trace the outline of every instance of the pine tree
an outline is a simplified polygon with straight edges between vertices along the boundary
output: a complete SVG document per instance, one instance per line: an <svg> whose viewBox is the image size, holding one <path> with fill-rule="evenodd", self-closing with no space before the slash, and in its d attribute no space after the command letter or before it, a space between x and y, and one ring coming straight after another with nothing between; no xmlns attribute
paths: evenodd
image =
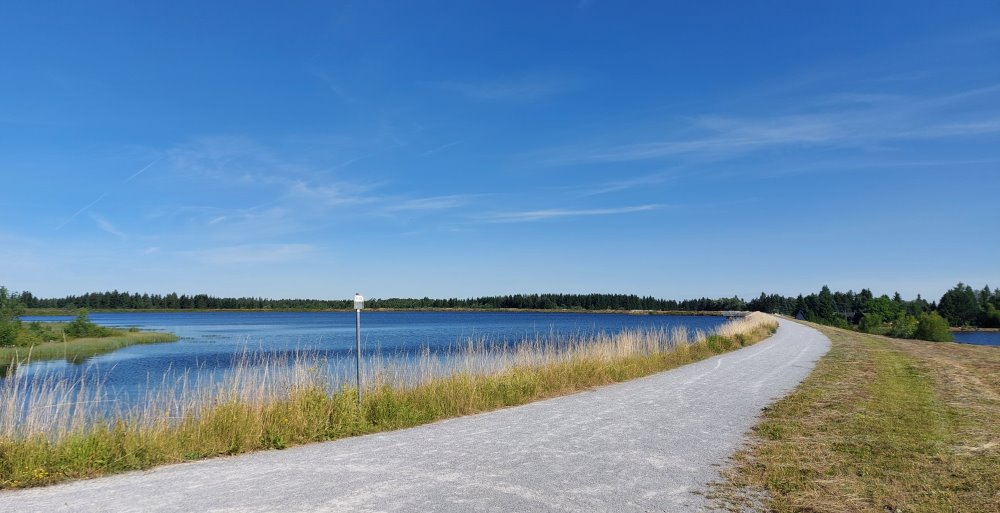
<svg viewBox="0 0 1000 513"><path fill-rule="evenodd" d="M968 325L974 322L978 317L980 309L975 293L971 287L960 282L952 289L946 292L942 297L938 306L938 310L943 317L953 326L957 326Z"/></svg>

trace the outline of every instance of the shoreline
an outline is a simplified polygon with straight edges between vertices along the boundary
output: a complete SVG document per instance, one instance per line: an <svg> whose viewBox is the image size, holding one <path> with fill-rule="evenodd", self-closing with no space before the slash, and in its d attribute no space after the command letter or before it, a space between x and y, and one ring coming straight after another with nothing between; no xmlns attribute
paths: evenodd
<svg viewBox="0 0 1000 513"><path fill-rule="evenodd" d="M647 315L686 316L723 316L723 311L690 311L668 310L618 310L552 309L485 308L365 308L365 312L465 312L526 313L555 313ZM88 313L192 313L196 312L215 313L230 313L237 312L260 313L331 313L338 312L351 313L354 309L93 309L87 308ZM54 309L46 308L32 309L25 309L24 316L35 317L74 316L79 309Z"/></svg>
<svg viewBox="0 0 1000 513"><path fill-rule="evenodd" d="M978 333L976 332L995 333L1000 332L1000 328L989 328L967 327L952 327L948 330L953 333Z"/></svg>
<svg viewBox="0 0 1000 513"><path fill-rule="evenodd" d="M548 399L647 376L749 346L773 336L779 324L768 315L756 314L707 334L679 332L639 332L580 339L578 346L537 346L527 353L507 354L484 348L468 354L478 362L440 375L421 373L422 366L411 366L418 381L407 381L405 374L387 374L388 379L365 385L363 397L356 395L359 389L346 386L330 390L334 379L309 361L293 362L301 372L276 372L291 362L279 360L261 363L245 361L241 370L219 383L206 383L210 396L202 395L202 389L181 380L164 382L168 388L146 397L150 400L134 410L122 410L122 416L81 416L87 411L65 408L49 415L50 395L22 387L10 387L0 406L24 404L29 413L28 430L20 427L11 415L0 415L0 440L6 449L0 452L0 489L22 488L144 469L161 465L321 442L361 435L396 430ZM94 404L112 397L99 393L75 397L74 404ZM59 390L63 382L53 381L47 390ZM61 428L72 420L72 429Z"/></svg>

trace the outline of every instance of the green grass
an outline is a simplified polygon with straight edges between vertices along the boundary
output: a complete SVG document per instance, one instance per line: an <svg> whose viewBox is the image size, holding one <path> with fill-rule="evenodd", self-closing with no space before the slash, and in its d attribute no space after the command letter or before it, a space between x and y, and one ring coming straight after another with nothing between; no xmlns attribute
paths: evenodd
<svg viewBox="0 0 1000 513"><path fill-rule="evenodd" d="M82 338L70 339L65 342L59 341L44 342L28 347L0 347L0 365L17 364L34 361L62 359L71 362L79 362L89 357L114 351L131 345L156 343L177 341L177 337L171 333L149 332L133 332L116 330L114 335L106 337L94 338Z"/></svg>
<svg viewBox="0 0 1000 513"><path fill-rule="evenodd" d="M734 511L817 512L1000 512L1000 355L996 348L901 340L826 327L815 326L831 338L832 349L796 391L767 409L754 431L754 442L737 456L716 497Z"/></svg>
<svg viewBox="0 0 1000 513"><path fill-rule="evenodd" d="M417 366L400 369L389 366L378 371L359 408L355 401L356 389L343 387L331 391L323 362L299 361L288 370L287 362L239 365L221 386L193 387L185 381L148 401L138 410L128 411L111 418L67 415L43 409L59 394L58 383L33 393L31 400L42 408L29 408L30 415L21 421L4 423L4 410L25 399L15 394L0 398L0 488L33 486L150 467L161 464L289 446L408 427L456 416L478 413L627 380L683 365L762 340L774 332L776 325L768 316L727 323L710 337L678 331L625 332L615 336L602 335L568 346L543 345L513 350L490 350L474 345L450 374L435 372L428 356ZM82 401L99 395L79 392Z"/></svg>

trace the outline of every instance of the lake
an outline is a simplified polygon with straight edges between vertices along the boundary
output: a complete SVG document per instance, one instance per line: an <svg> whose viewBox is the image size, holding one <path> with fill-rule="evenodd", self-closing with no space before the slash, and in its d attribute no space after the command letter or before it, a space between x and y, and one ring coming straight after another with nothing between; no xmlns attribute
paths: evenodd
<svg viewBox="0 0 1000 513"><path fill-rule="evenodd" d="M957 332L953 333L955 341L961 343L980 345L1000 346L1000 332Z"/></svg>
<svg viewBox="0 0 1000 513"><path fill-rule="evenodd" d="M268 357L291 357L303 353L314 354L335 362L353 361L355 344L355 312L157 312L153 313L92 313L89 318L98 325L172 332L181 338L177 342L132 346L80 362L44 361L18 366L14 372L22 378L40 375L77 379L81 376L98 376L106 388L131 395L153 385L166 373L217 374L231 368L241 355L251 353ZM448 353L463 347L470 341L503 344L515 344L540 338L585 337L598 333L615 333L628 329L669 329L683 325L690 330L709 331L723 323L723 317L609 314L599 313L481 312L362 312L362 353L367 359L377 354L397 358L415 357L425 350L446 359ZM70 321L72 317L28 317L24 321Z"/></svg>

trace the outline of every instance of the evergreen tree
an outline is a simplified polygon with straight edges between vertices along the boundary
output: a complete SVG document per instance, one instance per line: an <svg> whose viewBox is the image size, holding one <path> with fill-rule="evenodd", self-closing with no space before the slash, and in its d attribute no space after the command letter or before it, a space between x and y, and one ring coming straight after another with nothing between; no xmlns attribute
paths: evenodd
<svg viewBox="0 0 1000 513"><path fill-rule="evenodd" d="M975 293L971 287L960 282L952 289L946 292L942 297L939 303L938 310L943 317L953 326L961 326L971 324L977 320L980 309Z"/></svg>
<svg viewBox="0 0 1000 513"><path fill-rule="evenodd" d="M829 322L834 320L837 316L836 308L831 291L828 286L824 285L816 299L816 309L815 314L821 320Z"/></svg>
<svg viewBox="0 0 1000 513"><path fill-rule="evenodd" d="M874 298L874 296L870 289L865 288L858 294L857 299L858 303L862 306Z"/></svg>
<svg viewBox="0 0 1000 513"><path fill-rule="evenodd" d="M978 299L980 307L980 310L985 311L991 303L991 292L989 287L987 284L978 294Z"/></svg>

